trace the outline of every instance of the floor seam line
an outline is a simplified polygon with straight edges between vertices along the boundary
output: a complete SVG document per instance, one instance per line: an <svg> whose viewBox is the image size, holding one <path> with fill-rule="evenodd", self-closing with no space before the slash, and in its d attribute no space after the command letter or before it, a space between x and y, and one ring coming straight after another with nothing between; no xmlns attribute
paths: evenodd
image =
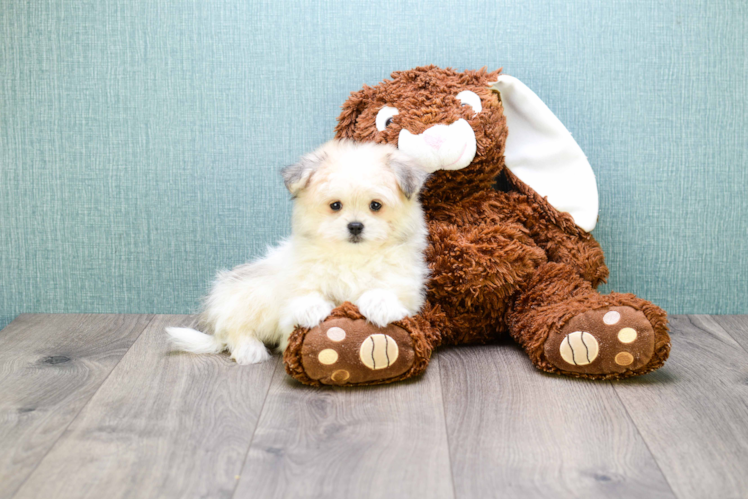
<svg viewBox="0 0 748 500"><path fill-rule="evenodd" d="M263 402L259 412L257 422L254 429L247 448L244 459L242 461L241 467L239 470L240 479L235 479L236 483L232 491L231 499L235 498L236 492L249 454L258 428L263 414L265 405L274 379L279 368L278 368L282 363L283 356L281 354L269 382Z"/></svg>
<svg viewBox="0 0 748 500"><path fill-rule="evenodd" d="M437 349L435 353L438 361L437 366L439 373L439 389L442 402L442 410L444 425L444 429L447 446L449 464L452 487L453 498L457 499L455 478L452 460L452 450L449 437L449 431L446 416L446 410L444 392L444 386L442 377L441 354Z"/></svg>
<svg viewBox="0 0 748 500"><path fill-rule="evenodd" d="M627 406L620 396L617 388L611 380L607 382L612 386L614 394L624 409L627 417L633 425L653 460L674 497L675 498L679 498L668 478L664 472L657 458L651 449L647 441L629 411Z"/></svg>
<svg viewBox="0 0 748 500"><path fill-rule="evenodd" d="M741 344L724 326L715 321L716 325L725 332L725 334L737 344L737 346L747 354L748 354L748 349ZM704 328L699 326L694 323L693 318L699 316L705 316L711 318L713 318L720 315L704 315L690 314L686 315L690 324L694 327L711 335L714 336Z"/></svg>

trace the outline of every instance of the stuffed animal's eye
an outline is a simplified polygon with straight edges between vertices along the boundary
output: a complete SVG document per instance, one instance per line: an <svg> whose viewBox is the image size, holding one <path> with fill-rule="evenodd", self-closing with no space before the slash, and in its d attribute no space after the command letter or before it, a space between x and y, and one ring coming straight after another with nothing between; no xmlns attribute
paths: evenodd
<svg viewBox="0 0 748 500"><path fill-rule="evenodd" d="M378 113L376 117L376 127L378 131L383 131L387 126L391 124L394 116L399 114L397 108L386 106L385 105Z"/></svg>
<svg viewBox="0 0 748 500"><path fill-rule="evenodd" d="M382 208L382 204L376 201L372 201L370 204L370 209L375 212L380 210Z"/></svg>
<svg viewBox="0 0 748 500"><path fill-rule="evenodd" d="M471 91L463 91L457 94L456 98L462 102L462 106L469 105L471 106L476 114L482 111L482 106L480 98L478 95Z"/></svg>
<svg viewBox="0 0 748 500"><path fill-rule="evenodd" d="M330 204L330 208L334 211L338 211L342 209L342 203L338 201L337 201Z"/></svg>

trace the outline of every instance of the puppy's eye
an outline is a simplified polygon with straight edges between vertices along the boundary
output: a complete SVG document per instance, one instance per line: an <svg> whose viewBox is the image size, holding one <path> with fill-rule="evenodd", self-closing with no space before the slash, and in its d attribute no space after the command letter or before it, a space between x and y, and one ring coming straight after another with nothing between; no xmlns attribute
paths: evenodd
<svg viewBox="0 0 748 500"><path fill-rule="evenodd" d="M482 111L482 106L480 98L478 95L471 91L463 91L458 93L456 97L461 103L462 106L468 105L472 107L475 113L476 114Z"/></svg>
<svg viewBox="0 0 748 500"><path fill-rule="evenodd" d="M337 201L330 204L330 208L334 211L338 211L342 209L342 203L338 201Z"/></svg>
<svg viewBox="0 0 748 500"><path fill-rule="evenodd" d="M382 207L382 204L376 201L372 201L370 204L370 209L375 212L379 211Z"/></svg>
<svg viewBox="0 0 748 500"><path fill-rule="evenodd" d="M378 113L376 117L376 127L378 131L382 131L389 126L392 122L394 116L399 114L397 108L386 106L385 105Z"/></svg>

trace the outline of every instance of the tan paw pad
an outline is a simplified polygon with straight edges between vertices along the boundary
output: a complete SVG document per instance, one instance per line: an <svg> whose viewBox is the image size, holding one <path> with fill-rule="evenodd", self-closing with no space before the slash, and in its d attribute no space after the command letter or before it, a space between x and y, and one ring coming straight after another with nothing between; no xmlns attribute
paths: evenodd
<svg viewBox="0 0 748 500"><path fill-rule="evenodd" d="M560 352L561 356L567 363L580 366L591 364L597 358L599 351L599 346L597 340L588 332L577 331L569 334L565 337L560 346Z"/></svg>
<svg viewBox="0 0 748 500"><path fill-rule="evenodd" d="M368 336L361 345L359 353L361 361L368 369L377 370L387 368L395 362L399 353L399 349L397 344L393 338L386 334L379 333Z"/></svg>
<svg viewBox="0 0 748 500"><path fill-rule="evenodd" d="M618 365L623 366L627 366L634 362L634 357L630 353L626 352L619 352L615 357L615 361Z"/></svg>
<svg viewBox="0 0 748 500"><path fill-rule="evenodd" d="M349 379L350 378L350 374L348 371L344 370L338 370L334 372L333 373L331 377L334 382L339 383L343 383Z"/></svg>
<svg viewBox="0 0 748 500"><path fill-rule="evenodd" d="M637 332L635 329L628 327L623 328L618 332L617 337L619 341L625 344L628 344L635 341L637 337Z"/></svg>
<svg viewBox="0 0 748 500"><path fill-rule="evenodd" d="M320 351L318 357L319 362L325 365L330 365L335 363L338 359L338 354L335 350L331 349L325 349Z"/></svg>

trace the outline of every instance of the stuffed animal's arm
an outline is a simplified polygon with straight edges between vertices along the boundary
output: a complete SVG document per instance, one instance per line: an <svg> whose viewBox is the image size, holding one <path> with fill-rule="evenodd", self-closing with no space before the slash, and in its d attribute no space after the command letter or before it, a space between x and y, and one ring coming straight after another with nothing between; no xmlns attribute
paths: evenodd
<svg viewBox="0 0 748 500"><path fill-rule="evenodd" d="M570 234L552 222L545 220L540 220L535 228L531 233L537 244L546 250L549 260L553 262L564 263L577 270L583 279L590 282L595 288L607 279L609 272L605 262L603 252L598 242L589 234Z"/></svg>
<svg viewBox="0 0 748 500"><path fill-rule="evenodd" d="M534 200L530 197L519 193L507 193L512 212L516 215L517 221L526 227L535 243L545 251L549 261L567 264L577 271L584 279L596 287L608 278L608 270L605 264L604 255L599 243L590 234L575 225L572 217L568 214L559 212L552 209L540 200Z"/></svg>
<svg viewBox="0 0 748 500"><path fill-rule="evenodd" d="M429 229L431 243L426 254L431 270L430 288L432 292L448 301L455 297L468 302L477 302L510 295L516 284L522 282L546 261L546 254L528 236L524 228L517 224L507 224L484 212L477 224L457 225L441 221L431 221Z"/></svg>

